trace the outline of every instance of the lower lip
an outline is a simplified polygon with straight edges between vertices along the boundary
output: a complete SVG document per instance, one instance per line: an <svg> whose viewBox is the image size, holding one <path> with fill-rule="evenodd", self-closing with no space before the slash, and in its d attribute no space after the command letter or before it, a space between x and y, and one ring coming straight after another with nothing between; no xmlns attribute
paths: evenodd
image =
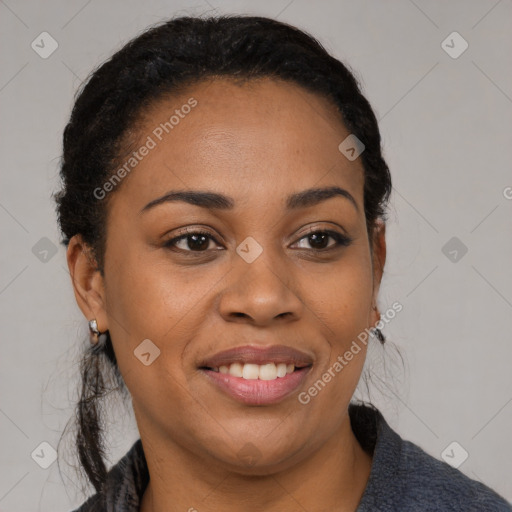
<svg viewBox="0 0 512 512"><path fill-rule="evenodd" d="M223 391L236 400L248 405L264 405L273 404L279 402L294 392L303 382L312 367L305 367L283 377L272 380L247 379L209 370L202 369L201 371L215 384Z"/></svg>

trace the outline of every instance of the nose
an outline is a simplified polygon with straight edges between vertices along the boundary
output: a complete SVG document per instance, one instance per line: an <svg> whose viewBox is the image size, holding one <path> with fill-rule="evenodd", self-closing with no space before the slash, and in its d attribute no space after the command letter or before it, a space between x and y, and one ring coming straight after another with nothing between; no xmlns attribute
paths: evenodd
<svg viewBox="0 0 512 512"><path fill-rule="evenodd" d="M254 325L265 326L277 321L297 321L302 315L304 304L297 295L293 272L290 268L284 269L285 265L278 265L275 258L264 251L253 263L248 263L238 256L234 263L235 267L228 273L219 301L219 312L226 321L233 322L248 322Z"/></svg>

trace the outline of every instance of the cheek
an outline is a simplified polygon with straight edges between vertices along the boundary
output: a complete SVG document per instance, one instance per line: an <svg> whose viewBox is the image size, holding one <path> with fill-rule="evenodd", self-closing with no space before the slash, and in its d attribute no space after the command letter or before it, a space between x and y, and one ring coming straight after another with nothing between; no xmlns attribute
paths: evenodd
<svg viewBox="0 0 512 512"><path fill-rule="evenodd" d="M326 435L339 424L341 416L336 414L326 415L325 411L343 411L352 398L359 381L364 366L369 338L368 331L368 309L370 305L371 295L366 291L366 287L361 285L352 289L347 286L333 289L333 302L317 311L317 316L322 318L322 328L326 342L323 349L319 354L319 358L315 376L301 392L297 400L308 410L312 418L321 418L321 430Z"/></svg>
<svg viewBox="0 0 512 512"><path fill-rule="evenodd" d="M329 391L320 393L324 396L318 401L348 401L357 385L365 361L367 342L369 341L370 315L372 300L372 270L370 260L361 252L332 267L328 275L317 281L318 286L313 288L309 298L309 304L314 313L327 344L320 358L319 378L324 382L317 385L317 392L328 387Z"/></svg>
<svg viewBox="0 0 512 512"><path fill-rule="evenodd" d="M333 348L341 350L348 341L356 336L368 326L369 316L372 299L372 269L369 257L362 251L355 251L335 264L329 267L329 271L318 275L315 286L310 285L309 300L318 317L324 323L328 333L327 338Z"/></svg>
<svg viewBox="0 0 512 512"><path fill-rule="evenodd" d="M110 272L107 306L110 332L119 368L131 396L134 410L138 420L142 418L152 418L155 425L159 425L177 438L196 421L200 424L200 418L196 418L197 406L190 394L185 392L187 383L182 361L182 355L189 341L195 337L201 325L197 318L198 304L205 292L191 284L187 285L178 273L169 271L146 260L143 264L136 258L127 254ZM174 411L181 411L178 416Z"/></svg>
<svg viewBox="0 0 512 512"><path fill-rule="evenodd" d="M172 268L161 259L134 249L123 254L122 259L112 259L113 263L109 271L107 285L107 304L108 314L119 332L120 338L134 342L148 338L163 344L172 334L175 339L176 330L187 324L187 313L197 306L208 288L200 279L190 280L190 273L183 272L178 268Z"/></svg>
<svg viewBox="0 0 512 512"><path fill-rule="evenodd" d="M179 272L172 272L152 262L147 256L143 259L134 252L125 252L122 258L111 258L112 263L105 273L106 277L107 316L114 349L121 373L133 397L148 400L149 396L158 398L158 394L163 393L162 389L173 389L180 386L184 379L181 362L182 354L189 340L194 338L199 324L194 316L194 305L197 313L197 306L205 292L196 286L188 285ZM167 382L169 386L161 386L161 382ZM175 397L178 393L169 393Z"/></svg>

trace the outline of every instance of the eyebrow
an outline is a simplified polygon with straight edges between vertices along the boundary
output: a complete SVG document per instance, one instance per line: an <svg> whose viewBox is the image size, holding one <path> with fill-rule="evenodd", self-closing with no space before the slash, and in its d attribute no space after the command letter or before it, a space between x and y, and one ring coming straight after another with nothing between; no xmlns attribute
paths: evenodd
<svg viewBox="0 0 512 512"><path fill-rule="evenodd" d="M230 210L234 208L235 202L232 198L226 196L218 193L207 191L202 191L189 190L185 191L172 191L167 193L163 196L153 200L143 207L139 214L141 214L161 204L169 202L180 201L211 210ZM311 188L288 196L286 202L286 210L293 210L309 207L334 197L342 197L348 199L359 213L359 207L353 196L345 189L335 186L321 188Z"/></svg>

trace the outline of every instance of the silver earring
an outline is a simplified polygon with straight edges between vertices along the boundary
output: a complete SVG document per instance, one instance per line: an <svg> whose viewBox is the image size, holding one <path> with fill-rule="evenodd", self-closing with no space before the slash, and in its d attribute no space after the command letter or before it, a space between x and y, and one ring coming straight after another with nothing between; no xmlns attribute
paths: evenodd
<svg viewBox="0 0 512 512"><path fill-rule="evenodd" d="M101 333L98 329L96 318L89 321L90 338L91 344L104 344L106 340L107 336L106 333Z"/></svg>

